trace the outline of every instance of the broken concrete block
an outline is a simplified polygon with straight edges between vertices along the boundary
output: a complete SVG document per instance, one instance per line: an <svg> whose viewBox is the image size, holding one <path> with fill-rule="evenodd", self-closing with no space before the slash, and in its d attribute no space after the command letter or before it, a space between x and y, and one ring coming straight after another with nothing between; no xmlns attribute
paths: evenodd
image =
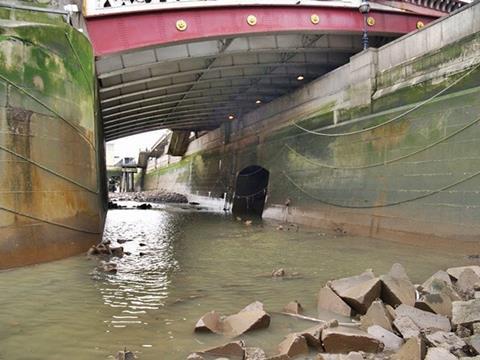
<svg viewBox="0 0 480 360"><path fill-rule="evenodd" d="M256 301L248 305L239 312L250 311L264 311L264 307L263 303L259 302L260 301Z"/></svg>
<svg viewBox="0 0 480 360"><path fill-rule="evenodd" d="M371 271L368 271L360 275L336 280L330 282L330 288L346 302L352 308L360 314L365 314L372 302L380 296L381 286L380 279L375 277Z"/></svg>
<svg viewBox="0 0 480 360"><path fill-rule="evenodd" d="M412 337L402 346L398 352L392 355L391 360L423 360L425 356L426 350L425 344L420 337Z"/></svg>
<svg viewBox="0 0 480 360"><path fill-rule="evenodd" d="M449 317L451 317L452 313L452 301L450 297L444 291L439 293L431 294L425 294L421 296L419 300L415 303L415 307L425 311L427 311Z"/></svg>
<svg viewBox="0 0 480 360"><path fill-rule="evenodd" d="M480 322L480 299L474 299L467 301L454 301L452 304L452 325L458 325L469 326L474 323Z"/></svg>
<svg viewBox="0 0 480 360"><path fill-rule="evenodd" d="M428 343L435 347L442 348L452 353L458 353L464 350L467 346L464 340L455 335L454 333L442 331L437 331L430 334L426 334L425 337Z"/></svg>
<svg viewBox="0 0 480 360"><path fill-rule="evenodd" d="M422 295L427 294L444 294L448 296L453 301L458 301L463 299L460 296L451 284L451 281L448 283L443 280L437 279L433 279L428 288L423 288L421 292Z"/></svg>
<svg viewBox="0 0 480 360"><path fill-rule="evenodd" d="M478 276L480 276L480 266L474 265L470 266L455 267L447 269L447 273L451 276L450 277L456 280L460 277L461 273L466 269L470 269L474 271L477 275Z"/></svg>
<svg viewBox="0 0 480 360"><path fill-rule="evenodd" d="M399 316L394 320L393 324L395 327L400 333L404 339L408 339L412 337L416 337L420 335L420 329L413 321L410 317L406 316Z"/></svg>
<svg viewBox="0 0 480 360"><path fill-rule="evenodd" d="M383 348L383 343L367 333L357 329L340 326L336 327L328 328L322 331L322 340L326 352L331 353L347 353L353 351L361 351L373 353L381 351Z"/></svg>
<svg viewBox="0 0 480 360"><path fill-rule="evenodd" d="M240 335L246 332L258 329L267 328L270 323L270 315L263 310L263 305L259 302L254 302L246 307L238 313L227 317L223 321L223 332L226 336L235 337Z"/></svg>
<svg viewBox="0 0 480 360"><path fill-rule="evenodd" d="M295 314L303 314L303 308L300 303L299 303L296 301L292 301L285 306L283 310L288 313Z"/></svg>
<svg viewBox="0 0 480 360"><path fill-rule="evenodd" d="M295 333L294 334L290 334L279 344L278 349L279 355L286 355L290 357L294 357L300 355L309 353L307 342L304 336L299 334Z"/></svg>
<svg viewBox="0 0 480 360"><path fill-rule="evenodd" d="M382 327L377 325L372 325L367 330L368 334L369 334L384 344L384 350L394 351L398 350L404 343L403 339L394 334L394 333L387 330Z"/></svg>
<svg viewBox="0 0 480 360"><path fill-rule="evenodd" d="M410 318L421 330L438 330L451 331L451 325L449 319L441 315L435 314L425 311L403 304L396 308L396 312L397 316L406 316Z"/></svg>
<svg viewBox="0 0 480 360"><path fill-rule="evenodd" d="M439 282L437 281L442 281L446 283L447 285L452 286L451 278L450 277L446 271L440 270L434 274L422 284L423 289L424 289L429 292L432 292L432 286L434 287L436 282L437 283Z"/></svg>
<svg viewBox="0 0 480 360"><path fill-rule="evenodd" d="M205 355L225 357L232 360L236 359L244 360L245 356L245 343L242 341L238 341L234 342L228 343L227 344L205 350L197 353L201 355Z"/></svg>
<svg viewBox="0 0 480 360"><path fill-rule="evenodd" d="M467 341L468 345L473 349L475 354L480 354L480 335L476 334L468 338Z"/></svg>
<svg viewBox="0 0 480 360"><path fill-rule="evenodd" d="M456 284L455 284L460 293L466 298L469 299L474 297L475 290L480 286L480 278L472 269L468 268L460 273Z"/></svg>
<svg viewBox="0 0 480 360"><path fill-rule="evenodd" d="M203 315L198 321L195 326L195 332L205 332L222 333L222 326L220 314L214 311L212 311Z"/></svg>
<svg viewBox="0 0 480 360"><path fill-rule="evenodd" d="M394 320L393 324L394 326L402 336L404 339L408 339L412 337L415 337L420 335L420 329L413 321L410 317L406 316L399 316Z"/></svg>
<svg viewBox="0 0 480 360"><path fill-rule="evenodd" d="M299 334L301 335L306 339L308 346L314 348L319 351L323 351L322 341L321 340L321 336L323 329L329 327L328 324L320 324L322 325L317 325L306 330L298 333Z"/></svg>
<svg viewBox="0 0 480 360"><path fill-rule="evenodd" d="M317 299L317 305L318 311L325 310L337 314L348 317L352 316L353 314L352 310L349 305L342 300L333 290L328 287L324 287L319 291Z"/></svg>
<svg viewBox="0 0 480 360"><path fill-rule="evenodd" d="M445 349L441 348L431 347L433 348L429 348L425 358L425 360L457 360L458 358Z"/></svg>
<svg viewBox="0 0 480 360"><path fill-rule="evenodd" d="M395 307L401 304L404 304L412 306L415 304L416 296L415 289L402 265L395 263L392 267L389 273L380 277L382 284L381 297L385 303Z"/></svg>
<svg viewBox="0 0 480 360"><path fill-rule="evenodd" d="M386 304L385 307L387 311L388 315L392 322L396 317L396 314L394 308L390 305Z"/></svg>
<svg viewBox="0 0 480 360"><path fill-rule="evenodd" d="M372 303L367 312L364 316L361 316L361 327L364 331L373 325L378 325L389 331L393 331L392 326L392 320L385 307L381 300L377 300Z"/></svg>

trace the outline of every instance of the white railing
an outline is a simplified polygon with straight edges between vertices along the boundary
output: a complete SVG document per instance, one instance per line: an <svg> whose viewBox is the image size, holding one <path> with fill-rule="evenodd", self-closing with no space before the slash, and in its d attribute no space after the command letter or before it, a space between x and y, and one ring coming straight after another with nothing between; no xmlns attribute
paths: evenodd
<svg viewBox="0 0 480 360"><path fill-rule="evenodd" d="M106 15L112 15L121 13L171 9L180 8L213 7L243 5L287 5L298 6L298 0L83 0L83 16L90 17ZM302 5L313 6L324 6L333 7L337 6L344 7L357 7L361 0L302 0Z"/></svg>

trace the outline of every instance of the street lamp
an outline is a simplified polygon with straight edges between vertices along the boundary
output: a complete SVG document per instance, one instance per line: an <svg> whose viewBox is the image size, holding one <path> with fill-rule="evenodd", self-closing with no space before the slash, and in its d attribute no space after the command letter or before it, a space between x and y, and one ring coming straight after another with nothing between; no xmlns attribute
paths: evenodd
<svg viewBox="0 0 480 360"><path fill-rule="evenodd" d="M368 24L367 22L368 14L370 10L370 5L368 1L369 0L362 0L360 5L359 6L359 12L363 15L364 19L364 27L363 31L362 40L363 48L364 50L368 48L369 44L367 29Z"/></svg>

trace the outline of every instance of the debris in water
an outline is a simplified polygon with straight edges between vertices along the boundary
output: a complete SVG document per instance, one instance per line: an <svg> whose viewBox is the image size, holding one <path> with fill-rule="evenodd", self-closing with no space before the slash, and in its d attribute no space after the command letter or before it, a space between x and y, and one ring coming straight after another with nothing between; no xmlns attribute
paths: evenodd
<svg viewBox="0 0 480 360"><path fill-rule="evenodd" d="M119 351L115 357L115 360L134 360L138 358L132 353L125 348L124 351Z"/></svg>

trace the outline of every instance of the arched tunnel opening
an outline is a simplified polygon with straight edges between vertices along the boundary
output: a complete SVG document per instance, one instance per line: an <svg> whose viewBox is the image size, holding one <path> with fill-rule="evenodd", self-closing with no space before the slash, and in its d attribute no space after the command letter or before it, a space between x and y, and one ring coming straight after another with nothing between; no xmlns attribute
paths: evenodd
<svg viewBox="0 0 480 360"><path fill-rule="evenodd" d="M253 165L245 168L239 172L237 176L232 211L234 214L245 215L251 215L261 217L263 212L266 198L269 178L269 171L262 167L257 165Z"/></svg>

